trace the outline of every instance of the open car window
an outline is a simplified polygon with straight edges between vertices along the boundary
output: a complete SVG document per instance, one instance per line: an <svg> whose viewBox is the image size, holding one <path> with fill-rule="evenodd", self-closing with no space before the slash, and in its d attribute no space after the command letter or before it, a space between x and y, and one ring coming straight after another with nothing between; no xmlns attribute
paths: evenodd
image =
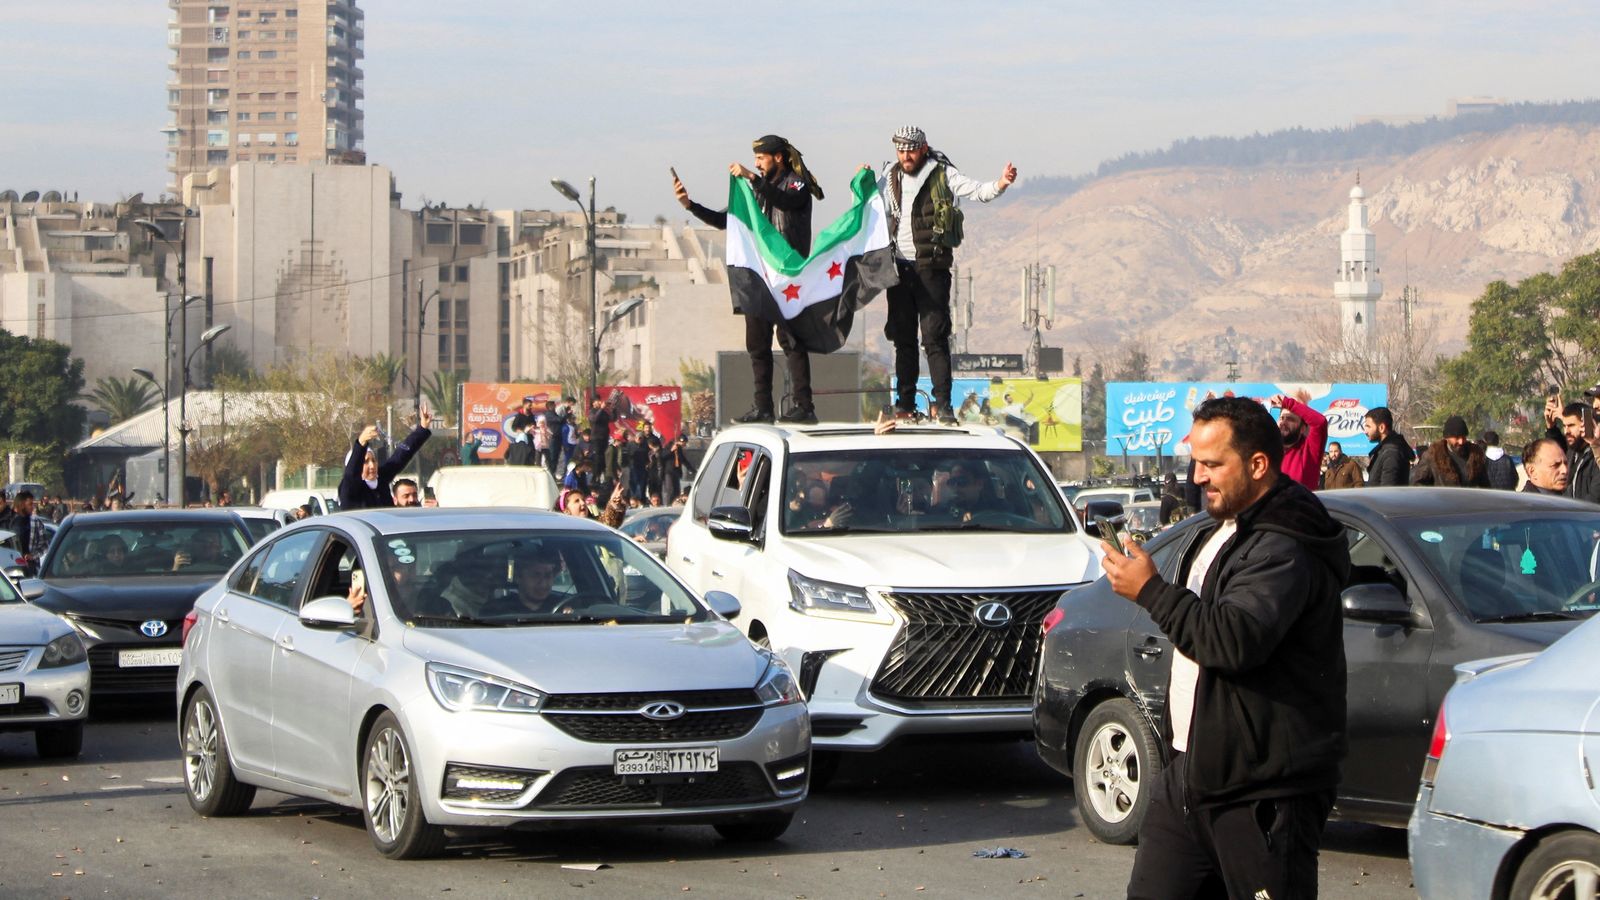
<svg viewBox="0 0 1600 900"><path fill-rule="evenodd" d="M668 574L655 558L631 539L612 533L483 530L399 535L375 539L380 558L372 564L381 570L395 615L417 627L502 627L600 623L622 625L709 620L714 617Z"/></svg>

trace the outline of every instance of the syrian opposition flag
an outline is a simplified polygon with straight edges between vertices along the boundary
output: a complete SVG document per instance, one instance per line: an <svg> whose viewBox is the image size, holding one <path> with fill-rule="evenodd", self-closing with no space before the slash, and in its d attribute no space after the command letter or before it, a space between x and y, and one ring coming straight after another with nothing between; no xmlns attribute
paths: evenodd
<svg viewBox="0 0 1600 900"><path fill-rule="evenodd" d="M852 182L853 205L817 238L810 258L800 256L766 218L747 180L730 175L726 259L732 298L743 313L788 326L802 350L826 354L841 349L849 335L854 314L879 292L897 283L897 273L891 253L884 205L871 170L861 170Z"/></svg>

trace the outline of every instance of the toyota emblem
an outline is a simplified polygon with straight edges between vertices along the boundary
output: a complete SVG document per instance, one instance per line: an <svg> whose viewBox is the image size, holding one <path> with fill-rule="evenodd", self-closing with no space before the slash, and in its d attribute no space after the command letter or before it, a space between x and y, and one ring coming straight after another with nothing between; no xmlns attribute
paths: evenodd
<svg viewBox="0 0 1600 900"><path fill-rule="evenodd" d="M139 627L140 632L148 638L159 638L165 635L168 630L168 625L163 621L154 619L143 622Z"/></svg>
<svg viewBox="0 0 1600 900"><path fill-rule="evenodd" d="M979 625L989 628L996 629L1005 628L1011 624L1014 618L1012 610L1004 603L997 601L991 601L978 605L974 611L974 619Z"/></svg>
<svg viewBox="0 0 1600 900"><path fill-rule="evenodd" d="M651 720L664 721L674 720L683 716L687 709L680 703L673 701L657 701L645 705L638 710L639 714Z"/></svg>

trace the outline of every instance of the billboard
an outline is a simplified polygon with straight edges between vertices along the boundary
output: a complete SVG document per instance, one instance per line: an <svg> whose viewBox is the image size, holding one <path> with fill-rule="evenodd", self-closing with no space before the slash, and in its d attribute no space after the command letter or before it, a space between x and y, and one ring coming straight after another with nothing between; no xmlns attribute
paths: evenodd
<svg viewBox="0 0 1600 900"><path fill-rule="evenodd" d="M955 417L963 424L983 424L1004 426L1024 437L1032 448L1040 452L1061 451L1075 452L1082 449L1082 380L1076 377L1044 379L1029 377L1010 378L953 378L952 383L952 401L956 406ZM919 408L925 409L925 396L931 394L931 381L924 375L917 383Z"/></svg>
<svg viewBox="0 0 1600 900"><path fill-rule="evenodd" d="M506 436L512 419L516 414L524 396L532 396L541 408L546 401L561 401L561 387L555 384L505 383L486 383L466 382L461 384L461 435L476 435L483 442L478 455L481 460L503 459L506 451Z"/></svg>
<svg viewBox="0 0 1600 900"><path fill-rule="evenodd" d="M1253 398L1266 405L1272 396L1304 390L1312 396L1308 405L1327 416L1329 424L1328 441L1338 441L1346 455L1368 455L1375 445L1365 437L1362 421L1368 409L1387 405L1387 385L1360 383L1313 384L1301 383L1151 382L1112 382L1107 384L1106 413L1106 455L1155 456L1172 456L1188 450L1185 441L1192 425L1191 412L1195 405L1213 397L1234 396ZM1276 419L1279 411L1270 409Z"/></svg>
<svg viewBox="0 0 1600 900"><path fill-rule="evenodd" d="M677 386L603 386L600 391L612 416L611 436L614 440L625 430L641 430L641 426L647 426L662 436L664 442L671 442L682 430L682 389Z"/></svg>

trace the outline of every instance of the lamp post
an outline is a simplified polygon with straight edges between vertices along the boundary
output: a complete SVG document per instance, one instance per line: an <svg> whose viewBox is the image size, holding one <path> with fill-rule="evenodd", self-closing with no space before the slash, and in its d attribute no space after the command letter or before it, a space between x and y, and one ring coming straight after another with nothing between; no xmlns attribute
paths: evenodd
<svg viewBox="0 0 1600 900"><path fill-rule="evenodd" d="M561 195L577 204L581 212L585 215L589 277L590 320L589 324L590 364L590 402L598 395L599 350L598 311L596 286L597 272L595 197L596 179L592 175L589 179L589 205L585 211L579 193L568 183L560 179L552 179L551 184Z"/></svg>
<svg viewBox="0 0 1600 900"><path fill-rule="evenodd" d="M170 433L169 396L167 392L167 386L156 380L153 373L145 368L133 367L134 374L150 382L162 394L163 416L163 433L162 446L163 450L162 471L164 481L163 500L170 503ZM170 359L167 368L170 373Z"/></svg>
<svg viewBox="0 0 1600 900"><path fill-rule="evenodd" d="M417 348L416 359L417 371L415 387L416 391L415 398L416 408L420 413L423 394L422 375L422 352L426 310L429 303L440 296L440 290L436 289L424 299L423 295L424 281L420 276L418 282L418 294L419 300L418 307L419 321L417 333Z"/></svg>
<svg viewBox="0 0 1600 900"><path fill-rule="evenodd" d="M600 349L600 340L611 325L625 317L644 302L644 296L634 296L621 301L610 308L595 340L592 350L592 357L597 371ZM596 392L599 386L595 385Z"/></svg>
<svg viewBox="0 0 1600 900"><path fill-rule="evenodd" d="M194 350L186 354L183 361L180 383L180 420L179 431L180 435L179 478L180 509L186 507L187 493L186 487L187 467L187 439L191 430L188 425L186 413L186 397L189 384L189 368L195 354L211 344L224 333L231 329L231 325L223 324L214 326L203 332Z"/></svg>

